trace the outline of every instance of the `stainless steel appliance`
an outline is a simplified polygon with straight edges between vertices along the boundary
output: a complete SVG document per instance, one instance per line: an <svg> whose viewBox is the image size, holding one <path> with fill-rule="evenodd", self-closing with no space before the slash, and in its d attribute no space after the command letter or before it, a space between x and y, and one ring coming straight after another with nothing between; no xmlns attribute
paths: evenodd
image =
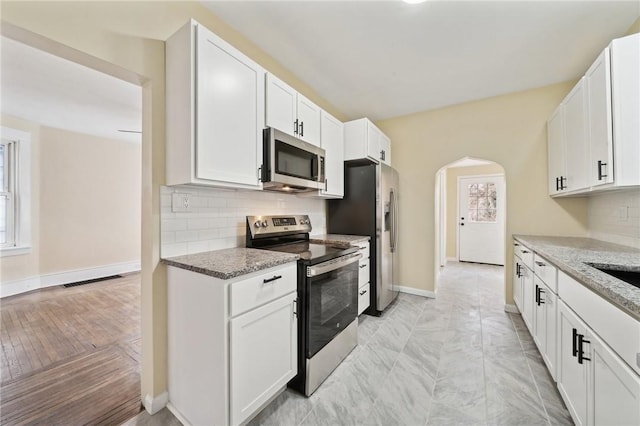
<svg viewBox="0 0 640 426"><path fill-rule="evenodd" d="M321 189L325 187L325 151L321 148L303 141L273 128L266 128L263 132L263 156L262 175L263 189L268 190L290 192L303 192Z"/></svg>
<svg viewBox="0 0 640 426"><path fill-rule="evenodd" d="M299 254L298 269L298 374L288 385L309 397L351 351L357 345L358 261L362 256L357 247L310 243L309 234L312 228L308 215L281 215L277 216L246 216L246 243L247 247Z"/></svg>
<svg viewBox="0 0 640 426"><path fill-rule="evenodd" d="M345 192L343 200L328 200L328 233L363 235L370 237L370 306L364 313L378 315L398 296L397 283L397 261L398 229L399 225L398 216L399 182L398 171L384 164L376 164L366 160L345 161Z"/></svg>

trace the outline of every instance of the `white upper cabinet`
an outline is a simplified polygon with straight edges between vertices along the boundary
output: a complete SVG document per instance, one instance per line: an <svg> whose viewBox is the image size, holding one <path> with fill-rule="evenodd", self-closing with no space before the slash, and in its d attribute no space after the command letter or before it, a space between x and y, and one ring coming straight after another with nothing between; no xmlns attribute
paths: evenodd
<svg viewBox="0 0 640 426"><path fill-rule="evenodd" d="M554 195L562 191L566 180L566 168L565 155L563 106L561 104L549 119L547 124L548 142L548 166L549 194Z"/></svg>
<svg viewBox="0 0 640 426"><path fill-rule="evenodd" d="M272 127L317 146L320 146L320 122L321 108L319 107L278 78L268 72L266 75L266 108L265 123L267 127Z"/></svg>
<svg viewBox="0 0 640 426"><path fill-rule="evenodd" d="M585 77L583 77L564 100L564 119L566 151L566 172L567 174L566 185L567 192L585 189L589 186L588 171L588 156L589 152L587 143L587 111Z"/></svg>
<svg viewBox="0 0 640 426"><path fill-rule="evenodd" d="M345 123L345 160L363 159L367 158L377 163L382 162L387 164L391 163L391 140L367 118L363 118Z"/></svg>
<svg viewBox="0 0 640 426"><path fill-rule="evenodd" d="M325 151L326 155L325 160L325 188L321 191L321 195L330 198L342 198L344 195L344 136L343 123L334 117L322 110L321 117L321 146Z"/></svg>
<svg viewBox="0 0 640 426"><path fill-rule="evenodd" d="M380 161L386 164L391 165L391 141L388 136L381 132L380 135Z"/></svg>
<svg viewBox="0 0 640 426"><path fill-rule="evenodd" d="M611 51L611 70L614 160L614 183L616 187L635 186L640 185L640 134L640 73L640 34L637 33L623 38L613 40L610 47Z"/></svg>
<svg viewBox="0 0 640 426"><path fill-rule="evenodd" d="M587 121L589 128L590 155L589 166L589 182L592 187L613 182L613 142L611 98L610 57L610 51L607 47L598 57L594 64L590 67L585 76L587 81L588 117Z"/></svg>
<svg viewBox="0 0 640 426"><path fill-rule="evenodd" d="M613 40L608 48L604 50L548 121L549 171L549 195L586 195L598 191L640 186L640 105L640 33ZM561 170L560 166L564 161L567 180L557 188L555 183Z"/></svg>
<svg viewBox="0 0 640 426"><path fill-rule="evenodd" d="M262 162L262 130L264 126L264 71L259 65L204 27L192 20L166 41L166 89L167 185L195 184L252 189L261 189L258 170Z"/></svg>

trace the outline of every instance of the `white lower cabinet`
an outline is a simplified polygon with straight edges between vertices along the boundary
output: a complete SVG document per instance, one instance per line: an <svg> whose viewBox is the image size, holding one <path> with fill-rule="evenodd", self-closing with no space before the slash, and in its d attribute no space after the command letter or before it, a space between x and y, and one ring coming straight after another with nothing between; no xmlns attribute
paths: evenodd
<svg viewBox="0 0 640 426"><path fill-rule="evenodd" d="M534 312L535 300L534 277L534 273L524 264L520 267L520 271L522 283L522 295L523 303L522 316L525 323L528 326L529 330L534 330Z"/></svg>
<svg viewBox="0 0 640 426"><path fill-rule="evenodd" d="M552 377L556 380L558 389L576 425L640 425L640 338L640 322L590 290L534 252L534 273L528 268L529 258L521 253L533 251L515 242L514 249L514 299Z"/></svg>
<svg viewBox="0 0 640 426"><path fill-rule="evenodd" d="M560 322L558 384L560 392L576 424L593 426L598 425L640 425L640 377L565 304L560 301L559 318Z"/></svg>
<svg viewBox="0 0 640 426"><path fill-rule="evenodd" d="M541 279L536 276L534 278L534 306L535 330L534 339L547 366L552 377L556 379L556 325L557 297L546 285Z"/></svg>
<svg viewBox="0 0 640 426"><path fill-rule="evenodd" d="M513 297L515 304L520 312L524 311L523 310L522 299L522 282L520 274L520 269L522 264L519 258L514 257L514 265L513 288Z"/></svg>
<svg viewBox="0 0 640 426"><path fill-rule="evenodd" d="M297 330L294 312L292 306L296 298L295 291L273 302L232 319L230 325L230 388L231 424L237 424L251 415L265 403L297 373Z"/></svg>
<svg viewBox="0 0 640 426"><path fill-rule="evenodd" d="M363 242L356 244L360 249L362 257L359 261L358 293L358 316L370 306L370 275L369 242Z"/></svg>
<svg viewBox="0 0 640 426"><path fill-rule="evenodd" d="M286 386L287 382L297 374L297 266L295 262L232 279L224 280L176 267L168 267L168 364L169 408L184 424L199 425L235 425L244 423Z"/></svg>
<svg viewBox="0 0 640 426"><path fill-rule="evenodd" d="M591 390L588 400L590 425L640 425L640 377L636 374L595 334L590 333L589 337L591 349Z"/></svg>
<svg viewBox="0 0 640 426"><path fill-rule="evenodd" d="M587 336L587 327L570 308L560 300L558 312L558 361L557 382L558 388L576 425L587 425L587 404L588 366L584 360L580 362L578 358L578 350L579 336Z"/></svg>

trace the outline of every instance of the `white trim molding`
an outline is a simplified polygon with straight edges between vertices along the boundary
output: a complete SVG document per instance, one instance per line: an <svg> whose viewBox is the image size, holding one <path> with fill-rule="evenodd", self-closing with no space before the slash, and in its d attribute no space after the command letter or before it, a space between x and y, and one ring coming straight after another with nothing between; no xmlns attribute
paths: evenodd
<svg viewBox="0 0 640 426"><path fill-rule="evenodd" d="M412 287L401 286L395 285L394 287L398 289L399 292L431 298L436 298L436 296L435 292L421 289L417 289Z"/></svg>
<svg viewBox="0 0 640 426"><path fill-rule="evenodd" d="M2 298L38 289L59 285L94 279L120 274L140 271L140 261L134 261L78 270L66 271L38 276L0 283L0 298Z"/></svg>
<svg viewBox="0 0 640 426"><path fill-rule="evenodd" d="M169 400L169 396L167 391L166 391L154 397L149 394L146 395L144 399L144 406L147 412L152 415L156 413L162 409L167 406Z"/></svg>
<svg viewBox="0 0 640 426"><path fill-rule="evenodd" d="M505 304L504 307L504 311L509 313L520 314L520 312L516 306L514 305L509 304Z"/></svg>
<svg viewBox="0 0 640 426"><path fill-rule="evenodd" d="M447 263L450 262L458 262L458 258L456 257L447 257L446 259Z"/></svg>

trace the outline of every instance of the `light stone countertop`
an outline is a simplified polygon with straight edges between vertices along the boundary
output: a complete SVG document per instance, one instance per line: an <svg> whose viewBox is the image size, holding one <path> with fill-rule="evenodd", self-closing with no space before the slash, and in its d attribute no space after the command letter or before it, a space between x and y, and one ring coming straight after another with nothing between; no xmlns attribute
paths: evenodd
<svg viewBox="0 0 640 426"><path fill-rule="evenodd" d="M200 273L225 280L248 274L298 260L300 255L294 254L248 248L232 248L161 259L162 262L168 265Z"/></svg>
<svg viewBox="0 0 640 426"><path fill-rule="evenodd" d="M610 243L588 238L514 235L513 238L544 258L591 290L605 298L640 321L640 289L601 271L592 266L607 267L607 269L640 272L640 250L630 247Z"/></svg>
<svg viewBox="0 0 640 426"><path fill-rule="evenodd" d="M333 244L346 245L352 245L361 242L365 242L370 240L369 236L350 235L338 234L320 234L316 235L310 236L310 242L315 243Z"/></svg>

